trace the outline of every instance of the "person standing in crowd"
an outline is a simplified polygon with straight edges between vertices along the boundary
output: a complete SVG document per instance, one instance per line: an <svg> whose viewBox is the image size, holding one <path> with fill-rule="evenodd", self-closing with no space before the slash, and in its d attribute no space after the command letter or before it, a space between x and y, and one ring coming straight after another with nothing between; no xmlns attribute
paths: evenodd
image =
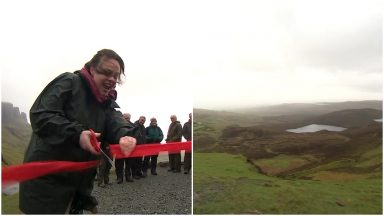
<svg viewBox="0 0 384 216"><path fill-rule="evenodd" d="M134 123L135 127L135 133L134 137L135 137L137 141L137 145L141 144L145 144L146 140L145 134L146 134L145 128L144 124L146 120L146 117L144 116L140 116L138 120ZM134 162L133 171L133 178L136 179L140 179L140 177L146 177L146 176L143 172L142 174L143 164L143 156L139 157L135 157L133 158Z"/></svg>
<svg viewBox="0 0 384 216"><path fill-rule="evenodd" d="M157 123L157 119L153 117L153 118L150 119L150 124L146 129L146 143L150 144L153 143L160 143L163 139L163 133L160 127L158 127ZM151 174L153 175L157 175L156 169L157 167L157 162L158 154L154 155L146 156L144 158L143 167L143 171L144 175L146 175L149 164L149 159L151 162Z"/></svg>
<svg viewBox="0 0 384 216"><path fill-rule="evenodd" d="M189 121L185 123L182 129L182 134L184 138L188 141L191 141L192 139L192 113L190 113L189 116ZM192 152L185 152L184 159L184 174L188 174L191 169L191 160Z"/></svg>
<svg viewBox="0 0 384 216"><path fill-rule="evenodd" d="M132 171L134 162L133 158L129 157L130 158L116 159L115 162L115 170L117 178L117 184L121 184L123 182L123 178L124 174L125 174L125 178L127 182L133 182L132 175ZM135 127L133 123L130 121L131 117L132 116L128 113L124 113L123 116L123 117L128 124L132 127ZM125 169L124 167L125 164ZM125 170L125 173L123 173L124 172Z"/></svg>
<svg viewBox="0 0 384 216"><path fill-rule="evenodd" d="M132 137L133 128L123 120L121 112L114 110L119 107L115 101L117 94L115 87L121 80L121 76L124 72L124 63L120 56L112 50L104 49L97 52L89 62L79 71L72 73L67 72L58 76L46 86L35 101L30 110L30 119L32 131L30 142L25 154L24 163L36 161L72 161L77 162L98 160L101 154L91 145L92 128L95 132L100 142L119 143L123 152L127 155L134 149L137 140ZM20 183L19 200L19 207L23 214L63 214L67 213L80 214L84 209L97 212L97 200L91 196L97 167L80 172L66 172L47 175Z"/></svg>
<svg viewBox="0 0 384 216"><path fill-rule="evenodd" d="M176 115L171 115L170 120L171 118L171 123L168 130L166 141L167 143L176 142L180 142L182 139L182 126L178 120L177 122L177 118ZM169 162L170 168L168 171L176 173L181 172L181 155L180 151L178 152L173 152L168 154L169 156Z"/></svg>
<svg viewBox="0 0 384 216"><path fill-rule="evenodd" d="M101 158L100 163L98 169L97 178L99 187L105 187L105 186L110 184L109 179L109 173L112 166L105 155L103 154L101 154ZM101 149L106 153L109 158L111 158L109 144L105 142L102 142L100 146Z"/></svg>

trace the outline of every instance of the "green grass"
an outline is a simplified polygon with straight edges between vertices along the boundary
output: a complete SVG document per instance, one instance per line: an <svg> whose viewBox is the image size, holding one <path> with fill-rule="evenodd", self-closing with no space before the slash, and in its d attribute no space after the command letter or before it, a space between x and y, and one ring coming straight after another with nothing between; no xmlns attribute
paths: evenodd
<svg viewBox="0 0 384 216"><path fill-rule="evenodd" d="M273 175L282 171L285 171L293 169L307 164L316 159L313 156L309 155L298 156L296 155L286 155L280 154L280 155L270 158L253 160L253 162L261 168L264 172L265 173Z"/></svg>
<svg viewBox="0 0 384 216"><path fill-rule="evenodd" d="M349 181L323 181L301 180L286 180L262 175L255 170L252 166L245 162L245 158L241 156L221 153L194 153L194 214L233 214L248 213L252 214L256 212L267 214L382 214L382 178L370 179L365 179Z"/></svg>
<svg viewBox="0 0 384 216"><path fill-rule="evenodd" d="M17 193L10 196L2 195L2 214L22 214L22 213L19 209L19 194Z"/></svg>
<svg viewBox="0 0 384 216"><path fill-rule="evenodd" d="M3 160L4 159L9 165L12 165L21 164L23 160L24 154L27 147L28 146L31 135L31 128L26 126L26 127L15 128L15 126L4 126L3 124L2 129L2 148L1 146Z"/></svg>
<svg viewBox="0 0 384 216"><path fill-rule="evenodd" d="M382 164L382 145L380 145L376 147L370 150L369 150L360 156L360 160L363 161L356 165L356 167L367 167L379 164Z"/></svg>

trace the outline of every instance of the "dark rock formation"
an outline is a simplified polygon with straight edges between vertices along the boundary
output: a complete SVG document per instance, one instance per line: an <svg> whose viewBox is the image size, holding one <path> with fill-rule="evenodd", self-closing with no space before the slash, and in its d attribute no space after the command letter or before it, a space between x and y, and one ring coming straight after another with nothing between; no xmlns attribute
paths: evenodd
<svg viewBox="0 0 384 216"><path fill-rule="evenodd" d="M26 113L20 111L18 107L14 107L12 103L6 102L2 102L2 124L5 125L13 125L28 124L27 117Z"/></svg>

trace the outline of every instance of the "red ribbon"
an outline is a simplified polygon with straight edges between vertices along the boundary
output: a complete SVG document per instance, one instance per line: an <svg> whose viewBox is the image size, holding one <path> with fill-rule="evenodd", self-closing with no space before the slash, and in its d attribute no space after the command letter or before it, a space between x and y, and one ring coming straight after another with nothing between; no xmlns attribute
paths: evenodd
<svg viewBox="0 0 384 216"><path fill-rule="evenodd" d="M79 171L91 168L97 166L100 162L96 160L96 161L81 162L61 161L30 162L25 164L5 167L2 168L2 187L40 177L46 175L61 172L72 172ZM170 153L175 153L184 150L187 152L191 152L192 141L186 142L180 142L161 144L147 144L137 145L134 150L130 155L126 156L122 153L119 145L110 145L111 155L115 155L116 158L138 157L157 154L162 151L167 151Z"/></svg>
<svg viewBox="0 0 384 216"><path fill-rule="evenodd" d="M176 153L182 151L180 150L184 150L187 152L191 152L191 141L186 141L188 142L176 142L163 144L157 143L159 144L143 144L137 145L130 155L126 156L121 152L121 148L118 144L114 145L110 145L110 147L111 155L115 155L116 159L131 157L138 157L157 154L160 152L164 151L168 151L168 153Z"/></svg>
<svg viewBox="0 0 384 216"><path fill-rule="evenodd" d="M60 172L64 172L71 171L69 172L79 171L91 168L98 165L99 161L78 162L64 161L47 161L43 162L31 162L20 165L11 166L2 168L2 187L15 183L33 179L44 175L56 173Z"/></svg>

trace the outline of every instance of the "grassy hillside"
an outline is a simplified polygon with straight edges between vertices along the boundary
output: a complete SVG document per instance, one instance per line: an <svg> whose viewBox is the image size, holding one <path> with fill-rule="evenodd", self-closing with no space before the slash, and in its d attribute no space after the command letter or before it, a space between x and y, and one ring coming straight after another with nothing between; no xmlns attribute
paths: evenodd
<svg viewBox="0 0 384 216"><path fill-rule="evenodd" d="M18 193L8 196L6 196L2 195L2 206L1 204L2 210L2 214L22 214L22 213L19 209L19 194Z"/></svg>
<svg viewBox="0 0 384 216"><path fill-rule="evenodd" d="M8 166L22 164L23 159L25 151L29 143L32 131L31 127L26 120L27 119L22 117L16 108L17 112L15 112L12 103L5 107L2 103L2 112L2 131L1 129L2 137L1 135L2 141L1 149L2 159L2 166ZM1 205L2 207L2 214L21 214L19 207L19 194L17 193L9 196L2 193Z"/></svg>
<svg viewBox="0 0 384 216"><path fill-rule="evenodd" d="M246 162L246 158L239 155L233 155L222 153L194 153L194 205L193 214L256 214L260 213L265 214L382 214L382 178L367 178L350 180L345 178L337 179L329 179L325 181L305 180L294 179L290 180L266 176L257 172L253 166ZM287 166L283 162L280 166Z"/></svg>
<svg viewBox="0 0 384 216"><path fill-rule="evenodd" d="M301 108L297 110L282 106L278 109L272 110L276 116L269 116L262 113L229 113L194 110L195 121L197 125L194 130L194 214L355 214L382 214L382 122L373 122L373 119L382 118L381 103L375 101L332 104L317 111L312 108L323 105L300 104L292 106ZM299 134L287 132L286 129L304 126L309 123L326 124L348 127L342 132L321 131L313 133L303 133ZM380 107L380 110L368 109L371 105ZM285 113L295 113L291 115L280 115ZM360 106L365 109L353 109ZM329 113L320 113L331 109Z"/></svg>
<svg viewBox="0 0 384 216"><path fill-rule="evenodd" d="M28 146L32 131L31 127L28 125L17 125L19 126L11 125L2 125L2 165L8 164L9 165L21 164L23 160L24 154L27 146Z"/></svg>

